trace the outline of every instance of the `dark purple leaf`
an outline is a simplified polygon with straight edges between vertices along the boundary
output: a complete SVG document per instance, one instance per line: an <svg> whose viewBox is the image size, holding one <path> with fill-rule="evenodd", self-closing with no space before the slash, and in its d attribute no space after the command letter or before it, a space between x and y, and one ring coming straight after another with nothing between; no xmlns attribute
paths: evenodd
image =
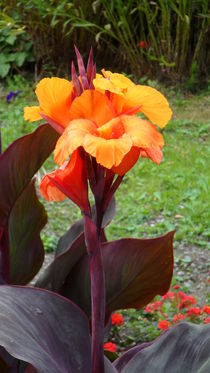
<svg viewBox="0 0 210 373"><path fill-rule="evenodd" d="M28 226L28 237L27 235L28 244L27 251L37 250L37 253L33 253L32 257L36 258L33 269L25 267L25 271L29 273L22 275L31 278L30 271L34 272L38 270L41 264L40 251L43 257L43 246L41 249L41 242L39 236L40 230L46 220L44 216L44 211L36 200L32 186L27 190L29 183L34 175L52 151L59 135L47 124L39 126L33 133L22 137L12 143L4 152L0 157L0 235L1 267L1 273L5 281L10 282L10 269L15 271L14 266L10 268L10 260L13 264L23 259L23 250L17 250L13 248L10 253L11 236L14 242L16 239L10 226L10 221L14 222L15 214L12 209L24 212L26 215L23 226L26 230L27 218L34 226ZM31 213L31 204L36 206L36 220L29 217ZM21 222L19 222L19 230L21 227ZM21 232L19 232L19 240L21 236ZM13 276L12 282L16 282ZM36 224L40 229L36 229ZM32 235L30 240L29 233ZM19 205L23 202L23 206ZM22 279L19 283L23 283ZM19 273L20 278L22 273Z"/></svg>
<svg viewBox="0 0 210 373"><path fill-rule="evenodd" d="M90 340L88 319L85 315L76 305L57 294L44 290L29 287L7 286L0 286L0 345L4 347L11 355L19 359L27 362L37 369L39 373L91 373L91 361Z"/></svg>
<svg viewBox="0 0 210 373"><path fill-rule="evenodd" d="M132 348L131 348L124 353L119 358L115 360L113 365L114 365L117 370L118 371L120 372L128 363L135 355L143 349L150 346L153 342L145 342L147 343L143 343Z"/></svg>
<svg viewBox="0 0 210 373"><path fill-rule="evenodd" d="M33 180L25 189L14 205L9 218L9 231L10 253L10 283L22 285L30 282L39 270L44 260L44 251L42 242L40 236L40 232L46 223L47 221L47 215L43 206L37 198L34 182Z"/></svg>
<svg viewBox="0 0 210 373"><path fill-rule="evenodd" d="M0 157L0 226L7 224L8 217L13 206L16 200L24 190L32 178L52 151L58 138L58 135L47 123L38 127L33 133L23 136L12 143L4 152Z"/></svg>
<svg viewBox="0 0 210 373"><path fill-rule="evenodd" d="M165 294L169 288L173 272L173 251L172 244L174 232L170 232L167 234L154 239L123 239L102 244L102 252L106 284L106 306L107 318L111 312L117 309L130 308L141 308L147 304L158 294ZM88 256L85 254L73 269L62 289L62 294L71 299L76 303L90 316L90 295L89 272Z"/></svg>
<svg viewBox="0 0 210 373"><path fill-rule="evenodd" d="M158 373L168 372L173 373L179 373L183 372L190 373L205 373L210 372L210 325L199 325L183 322L169 329L149 346L140 350L129 360L127 364L121 364L121 360L124 361L124 354L114 363L114 365L119 373L135 373L140 372L149 373L153 372Z"/></svg>
<svg viewBox="0 0 210 373"><path fill-rule="evenodd" d="M73 224L72 226L61 238L59 241L56 256L54 261L50 264L42 275L41 275L36 284L37 287L46 288L55 291L59 291L65 282L66 279L72 269L78 261L86 252L86 248L84 236L84 223L82 219ZM115 213L115 202L114 197L109 205L104 217L102 225L104 227L108 225L113 218ZM95 211L93 209L93 215L95 215ZM105 239L104 233L102 239Z"/></svg>
<svg viewBox="0 0 210 373"><path fill-rule="evenodd" d="M104 360L105 364L104 365L105 369L105 373L118 373L118 371L116 369L106 356L104 356Z"/></svg>

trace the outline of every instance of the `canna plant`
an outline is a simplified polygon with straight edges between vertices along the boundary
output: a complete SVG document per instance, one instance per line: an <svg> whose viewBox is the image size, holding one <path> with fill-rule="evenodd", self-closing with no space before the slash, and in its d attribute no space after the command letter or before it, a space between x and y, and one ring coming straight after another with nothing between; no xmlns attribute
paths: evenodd
<svg viewBox="0 0 210 373"><path fill-rule="evenodd" d="M157 129L156 125L162 128L168 123L172 113L164 96L153 88L136 85L125 76L102 70L102 75L97 73L91 50L86 70L80 52L75 47L79 71L79 77L72 62L72 80L49 78L41 80L36 89L39 106L25 107L25 119L31 121L46 120L32 133L18 139L8 147L0 157L0 299L0 372L30 372L57 373L78 372L91 373L140 371L150 372L155 368L158 372L176 366L179 373L188 365L193 373L207 367L209 325L200 327L184 323L173 328L151 344L144 344L131 349L112 363L104 355L104 335L109 332L111 313L117 309L133 307L140 308L146 306L157 294L164 295L169 289L173 271L173 251L172 246L174 231L153 239L135 239L129 238L108 242L105 229L114 216L115 206L114 195L126 174L138 160L146 157L158 164L162 161L163 136ZM60 166L42 179L39 189L42 196L48 201L59 201L69 198L81 209L82 219L74 224L59 241L54 260L39 278L34 287L28 285L43 264L44 251L40 233L47 220L46 212L37 197L33 176L54 148L54 162ZM93 195L94 205L90 205L90 191ZM196 349L196 344L203 338L202 346ZM185 337L180 346L180 338L184 332ZM142 119L138 114L143 115L149 119ZM190 358L193 351L194 359Z"/></svg>

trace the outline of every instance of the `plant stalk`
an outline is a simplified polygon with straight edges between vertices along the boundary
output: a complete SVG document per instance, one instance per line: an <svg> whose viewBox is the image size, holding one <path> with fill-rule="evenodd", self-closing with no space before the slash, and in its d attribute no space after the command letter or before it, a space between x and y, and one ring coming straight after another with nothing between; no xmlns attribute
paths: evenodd
<svg viewBox="0 0 210 373"><path fill-rule="evenodd" d="M90 279L91 287L91 309L92 343L92 373L104 373L104 333L105 311L105 280L102 259L99 236L96 225L90 216L84 213L84 222L85 240L89 258Z"/></svg>

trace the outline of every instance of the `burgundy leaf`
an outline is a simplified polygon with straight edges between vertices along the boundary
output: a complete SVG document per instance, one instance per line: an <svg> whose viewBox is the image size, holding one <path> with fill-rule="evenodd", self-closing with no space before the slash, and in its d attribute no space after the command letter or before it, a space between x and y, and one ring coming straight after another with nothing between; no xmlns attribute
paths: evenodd
<svg viewBox="0 0 210 373"><path fill-rule="evenodd" d="M6 349L11 355L19 359L27 362L37 369L39 373L77 373L75 372L87 373L91 373L91 361L90 340L88 319L85 315L76 305L57 294L44 290L29 287L7 286L0 286L0 345Z"/></svg>
<svg viewBox="0 0 210 373"><path fill-rule="evenodd" d="M46 215L43 209L38 202L32 186L28 187L31 180L34 175L52 151L59 135L47 124L38 127L33 133L23 136L12 143L4 152L0 157L0 240L1 262L0 275L5 281L10 282L10 272L15 270L11 266L17 261L23 259L23 250L18 250L10 250L11 238L15 242L14 234L10 226L10 222L14 224L15 214L12 209L17 209L26 215L25 218L19 216L19 229L27 223L27 218L34 226L28 226L27 237L22 238L22 242L28 240L28 247L25 246L28 252L31 245L31 250L37 251L32 253L32 257L36 259L33 268L25 266L26 275L19 273L21 275L31 278L30 272L38 271L43 257L43 249L39 235L40 230L46 221ZM32 204L36 210L34 218L30 217ZM24 236L18 230L19 237ZM16 282L14 276L12 281ZM36 224L40 228L36 229ZM13 251L13 258L11 256ZM31 235L29 238L29 232Z"/></svg>
<svg viewBox="0 0 210 373"><path fill-rule="evenodd" d="M60 238L58 245L55 259L47 268L37 281L36 286L49 289L49 290L60 291L72 269L82 256L87 252L85 243L84 234L84 225L83 218L72 225L70 229ZM106 210L103 221L102 226L104 227L108 225L113 218L115 213L116 206L114 197ZM102 229L102 242L106 239L105 235ZM95 216L95 211L93 208L93 216Z"/></svg>
<svg viewBox="0 0 210 373"><path fill-rule="evenodd" d="M154 239L123 239L102 244L102 252L106 283L106 307L107 317L109 317L110 313L116 309L131 308L140 308L146 305L158 294L165 294L169 288L173 272L173 251L172 244L174 232L170 232L167 234ZM85 254L71 271L62 289L62 294L71 299L76 303L90 316L90 288L89 279L88 256Z"/></svg>
<svg viewBox="0 0 210 373"><path fill-rule="evenodd" d="M30 282L39 270L44 260L44 248L40 236L40 232L47 222L47 215L43 206L37 198L36 191L33 180L25 189L24 191L16 201L11 212L9 219L9 231L10 253L10 283L22 285Z"/></svg>

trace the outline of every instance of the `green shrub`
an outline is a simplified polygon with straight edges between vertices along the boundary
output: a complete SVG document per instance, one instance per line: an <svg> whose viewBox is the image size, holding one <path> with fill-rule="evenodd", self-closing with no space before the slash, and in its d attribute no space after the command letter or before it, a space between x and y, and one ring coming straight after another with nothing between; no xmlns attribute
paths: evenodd
<svg viewBox="0 0 210 373"><path fill-rule="evenodd" d="M3 13L0 13L0 78L4 78L14 72L19 73L21 68L30 62L34 62L33 49L33 45L30 39L29 35L26 31L24 26L20 26L16 19L10 17Z"/></svg>
<svg viewBox="0 0 210 373"><path fill-rule="evenodd" d="M205 79L208 74L209 56L208 39L210 20L208 0L193 1L189 0L164 0L152 1L144 0L140 1L134 0L98 0L93 2L74 0L50 0L46 3L42 0L15 0L8 5L8 1L3 0L2 4L5 13L12 17L16 16L21 26L25 28L30 36L34 49L36 61L36 70L38 75L47 72L52 73L52 66L56 66L57 73L63 75L70 70L70 61L73 56L73 43L77 44L79 48L86 51L86 56L92 44L100 66L109 65L113 70L116 66L128 73L134 74L139 78L144 75L161 79L186 80L191 91Z"/></svg>

